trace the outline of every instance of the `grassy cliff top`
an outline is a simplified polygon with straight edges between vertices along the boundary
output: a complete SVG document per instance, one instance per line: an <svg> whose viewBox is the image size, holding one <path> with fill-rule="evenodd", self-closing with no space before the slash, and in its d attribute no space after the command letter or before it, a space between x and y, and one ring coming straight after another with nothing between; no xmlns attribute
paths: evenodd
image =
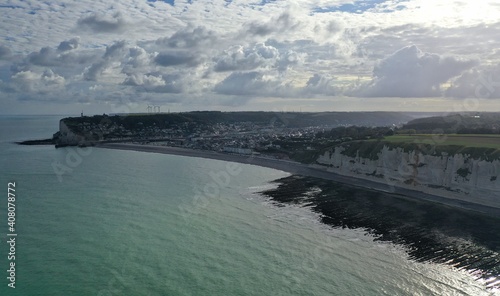
<svg viewBox="0 0 500 296"><path fill-rule="evenodd" d="M482 113L473 112L475 113L456 114L452 114L445 116L439 116L414 119L403 126L403 129L412 130L416 131L416 133L443 133L450 134L454 133L463 134L484 134L488 133L493 134L498 134L500 129L500 114L496 113L480 112Z"/></svg>
<svg viewBox="0 0 500 296"><path fill-rule="evenodd" d="M444 134L440 135L436 134L416 134L414 135L398 135L388 136L384 138L385 141L393 143L417 143L428 144L438 146L448 146L452 145L457 146L461 146L467 148L471 147L500 149L500 135L496 134Z"/></svg>
<svg viewBox="0 0 500 296"><path fill-rule="evenodd" d="M417 134L413 135L398 135L388 136L381 140L373 140L355 141L342 144L345 149L343 154L354 157L359 153L360 157L367 158L375 160L378 159L378 154L384 146L394 149L400 148L406 151L416 151L426 155L435 155L435 156L460 154L467 155L474 159L480 159L489 161L496 160L500 160L500 135L468 135L446 134L442 135L422 134Z"/></svg>

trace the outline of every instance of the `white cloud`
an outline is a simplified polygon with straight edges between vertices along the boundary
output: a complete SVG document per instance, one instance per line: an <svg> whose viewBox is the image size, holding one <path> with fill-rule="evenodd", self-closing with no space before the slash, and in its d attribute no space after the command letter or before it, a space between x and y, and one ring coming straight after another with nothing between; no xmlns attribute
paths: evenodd
<svg viewBox="0 0 500 296"><path fill-rule="evenodd" d="M217 93L227 95L250 96L266 96L277 97L290 96L290 85L285 84L274 76L270 75L266 75L260 72L253 71L251 72L234 72L228 76L214 87L214 91Z"/></svg>
<svg viewBox="0 0 500 296"><path fill-rule="evenodd" d="M121 33L126 30L127 24L121 12L116 12L112 14L92 13L86 16L80 18L77 22L78 27L81 29L90 31L97 34L104 33Z"/></svg>
<svg viewBox="0 0 500 296"><path fill-rule="evenodd" d="M305 86L301 86L294 85L293 81L287 80L276 72L265 72L251 71L249 72L233 72L214 87L215 92L220 94L238 96L256 96L282 98L295 99L300 98L318 97L330 97L339 93L339 88L335 79L331 77L327 77L319 74L315 74L308 79Z"/></svg>
<svg viewBox="0 0 500 296"><path fill-rule="evenodd" d="M284 12L278 16L270 19L265 22L259 21L252 21L244 25L241 32L241 36L255 36L266 37L275 34L280 34L284 33L288 31L293 31L297 29L300 25L300 21L294 18L290 12Z"/></svg>
<svg viewBox="0 0 500 296"><path fill-rule="evenodd" d="M162 52L157 55L154 60L156 64L164 67L179 66L183 65L193 67L198 65L204 61L201 56L197 54L186 51L165 51L167 52Z"/></svg>
<svg viewBox="0 0 500 296"><path fill-rule="evenodd" d="M198 48L201 46L210 46L217 42L218 37L215 32L207 29L203 26L199 26L195 28L190 28L189 26L179 30L169 37L165 38L160 38L155 41L157 45L165 46L173 48Z"/></svg>
<svg viewBox="0 0 500 296"><path fill-rule="evenodd" d="M380 61L375 67L373 71L373 79L368 85L363 85L358 89L353 91L354 95L374 97L434 97L441 96L441 84L448 82L452 78L458 76L464 71L474 66L477 62L468 60L464 61L451 57L442 57L436 54L426 53L423 52L417 47L413 45L402 48L386 58Z"/></svg>
<svg viewBox="0 0 500 296"><path fill-rule="evenodd" d="M307 82L305 86L302 91L305 95L316 95L333 96L339 93L338 87L336 87L336 82L334 78L330 78L319 74L314 74Z"/></svg>
<svg viewBox="0 0 500 296"><path fill-rule="evenodd" d="M446 90L446 96L458 98L467 98L490 99L500 99L500 65L481 68L483 69L474 69L466 72L453 81L452 85Z"/></svg>
<svg viewBox="0 0 500 296"><path fill-rule="evenodd" d="M78 48L80 40L81 39L77 37L66 41L61 42L58 47L57 49L62 52L76 49Z"/></svg>
<svg viewBox="0 0 500 296"><path fill-rule="evenodd" d="M285 71L292 67L297 66L299 66L303 64L308 54L304 53L299 53L293 50L288 50L288 51L281 55L281 57L279 61L278 62L278 69L281 71Z"/></svg>
<svg viewBox="0 0 500 296"><path fill-rule="evenodd" d="M353 96L389 96L393 97L434 96L465 97L475 96L476 81L482 76L495 80L499 71L495 67L499 62L500 6L494 1L480 0L469 3L457 0L429 1L417 0L368 3L362 8L357 1L341 0L249 1L176 1L173 6L163 1L130 0L109 2L104 0L58 1L11 0L5 7L0 8L0 96L7 91L12 99L29 97L36 100L36 88L40 86L43 100L74 96L78 101L115 100L125 97L135 101L145 99L191 104L203 97L236 102L236 95L243 97L239 102L248 102L249 98L339 97L346 94ZM499 97L496 90L489 94L490 99Z"/></svg>
<svg viewBox="0 0 500 296"><path fill-rule="evenodd" d="M63 77L56 74L51 70L47 69L42 73L38 73L30 71L22 71L15 74L11 77L10 87L15 90L19 92L44 94L59 90L60 90L64 87L65 81Z"/></svg>
<svg viewBox="0 0 500 296"><path fill-rule="evenodd" d="M237 71L253 70L260 67L270 67L275 66L279 59L280 55L278 50L274 47L266 45L262 43L259 43L249 48L246 48L240 45L234 46L225 51L217 60L214 69L216 72Z"/></svg>
<svg viewBox="0 0 500 296"><path fill-rule="evenodd" d="M60 63L61 62L58 58L57 53L53 48L48 47L44 47L38 52L31 53L28 57L29 62L35 65L42 66L54 66Z"/></svg>
<svg viewBox="0 0 500 296"><path fill-rule="evenodd" d="M83 74L84 80L95 81L103 74L104 70L105 71L113 65L113 62L121 63L121 59L124 55L126 51L126 45L125 41L118 41L111 45L106 47L106 50L104 54L101 59L95 62L84 70Z"/></svg>
<svg viewBox="0 0 500 296"><path fill-rule="evenodd" d="M162 76L146 75L138 76L140 75L132 75L127 77L123 83L123 84L128 85L140 86L151 87L155 87L162 86L166 85L165 81L164 81Z"/></svg>
<svg viewBox="0 0 500 296"><path fill-rule="evenodd" d="M123 73L132 74L140 72L144 73L149 71L153 68L150 67L154 64L154 60L158 53L156 52L147 52L144 48L137 46L133 46L129 48L129 53L125 60L123 64Z"/></svg>

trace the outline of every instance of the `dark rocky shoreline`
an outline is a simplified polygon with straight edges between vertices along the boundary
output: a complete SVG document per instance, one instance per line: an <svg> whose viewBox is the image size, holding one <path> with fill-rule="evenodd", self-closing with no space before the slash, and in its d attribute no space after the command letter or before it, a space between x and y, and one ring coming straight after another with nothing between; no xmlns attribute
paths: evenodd
<svg viewBox="0 0 500 296"><path fill-rule="evenodd" d="M293 175L276 181L280 185L276 188L261 193L269 197L279 205L284 203L301 205L321 214L322 223L335 227L355 229L364 229L375 236L376 240L392 242L406 247L410 259L420 262L429 262L445 264L468 271L478 278L486 280L489 287L500 288L500 283L494 283L500 279L500 218L471 211L463 210L423 200L407 199L387 193L358 188L318 178Z"/></svg>
<svg viewBox="0 0 500 296"><path fill-rule="evenodd" d="M50 139L33 140L29 140L18 142L16 142L16 144L23 145L55 145L56 143L53 138L48 138Z"/></svg>

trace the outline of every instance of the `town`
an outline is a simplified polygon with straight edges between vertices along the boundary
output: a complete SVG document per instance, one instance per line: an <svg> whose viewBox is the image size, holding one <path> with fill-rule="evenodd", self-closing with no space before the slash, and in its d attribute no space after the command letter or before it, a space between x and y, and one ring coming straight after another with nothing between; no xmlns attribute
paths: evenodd
<svg viewBox="0 0 500 296"><path fill-rule="evenodd" d="M203 118L193 112L186 114L171 114L111 116L106 115L89 117L71 118L61 120L69 130L80 137L80 145L92 145L98 143L125 142L144 144L187 148L248 155L262 154L280 159L291 159L302 162L308 162L317 157L317 152L331 146L348 141L384 136L407 119L405 115L387 117L382 114L365 117L366 128L352 127L352 121L359 120L358 114L351 114L340 121L338 116L329 116L338 120L326 120L322 117L327 113L320 113L319 119L304 121L303 117L312 116L303 114L299 117L292 113L276 114L264 112L260 112L241 114L235 118L227 118L224 113L216 112L210 112L202 113ZM340 129L341 132L332 137L333 128ZM61 136L61 131L53 137L57 138ZM373 127L383 123L384 127ZM211 115L210 119L205 118Z"/></svg>

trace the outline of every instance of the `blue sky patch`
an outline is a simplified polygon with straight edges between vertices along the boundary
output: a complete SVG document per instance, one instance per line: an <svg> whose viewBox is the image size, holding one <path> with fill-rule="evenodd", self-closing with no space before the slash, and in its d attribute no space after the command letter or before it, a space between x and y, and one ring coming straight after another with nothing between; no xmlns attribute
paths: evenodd
<svg viewBox="0 0 500 296"><path fill-rule="evenodd" d="M275 0L262 0L260 4L258 5L264 5L277 1Z"/></svg>
<svg viewBox="0 0 500 296"><path fill-rule="evenodd" d="M0 8L8 8L13 9L22 8L20 9L24 8L22 6L10 5L0 5Z"/></svg>
<svg viewBox="0 0 500 296"><path fill-rule="evenodd" d="M352 3L334 6L319 7L314 9L313 12L317 13L340 12L344 12L361 14L368 10L375 8L381 4L388 2L390 2L386 0L359 0ZM394 9L384 9L383 12L392 12L395 10L401 10L406 7L403 5L399 5ZM401 2L405 2L408 0L402 0Z"/></svg>
<svg viewBox="0 0 500 296"><path fill-rule="evenodd" d="M149 2L156 2L158 1L165 2L173 6L174 6L174 4L175 0L146 0Z"/></svg>

